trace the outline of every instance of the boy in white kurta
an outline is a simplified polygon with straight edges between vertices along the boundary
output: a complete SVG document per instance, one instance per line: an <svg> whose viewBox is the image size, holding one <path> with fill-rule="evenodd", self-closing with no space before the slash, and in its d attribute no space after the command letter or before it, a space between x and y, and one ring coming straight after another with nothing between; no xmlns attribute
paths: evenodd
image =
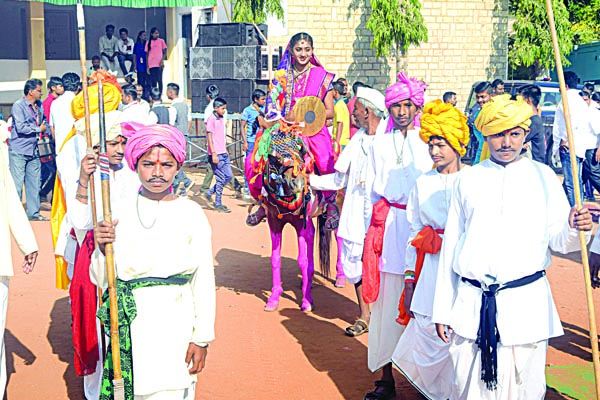
<svg viewBox="0 0 600 400"><path fill-rule="evenodd" d="M373 88L360 87L357 92L357 104L354 110L353 115L361 128L353 137L340 155L335 165L336 173L321 176L315 175L310 175L310 184L313 189L331 191L346 188L337 236L342 239L343 246L341 252L343 270L347 280L355 286L360 315L358 320L352 325L346 328L346 334L350 336L358 336L368 331L368 326L370 318L370 307L362 300L362 258L364 239L366 232L364 217L364 207L366 195L365 188L367 165L367 156L376 133L382 133L386 125L382 121L386 114L385 97L379 92Z"/></svg>
<svg viewBox="0 0 600 400"><path fill-rule="evenodd" d="M466 153L466 147L469 141L469 129L466 123L467 119L461 112L450 104L444 104L440 99L425 105L421 120L420 138L429 145L429 152L436 168L420 176L410 194L407 205L407 218L410 224L410 233L406 251L406 264L404 297L398 322L406 326L392 357L393 362L416 388L429 398L444 400L450 397L450 390L454 375L447 344L441 341L437 335L435 325L431 320L432 309L440 250L448 213L448 209L454 183L457 177L464 167L459 158Z"/></svg>
<svg viewBox="0 0 600 400"><path fill-rule="evenodd" d="M476 121L477 128L484 134L491 158L461 173L456 182L451 202L440 259L432 317L440 337L450 344L450 352L455 371L451 399L544 399L546 387L544 371L548 339L563 333L545 273L551 262L550 249L563 253L579 250L578 230L590 231L593 225L588 209L571 209L557 177L547 166L519 156L532 112L530 107L520 99L514 102L507 96L497 96L484 106ZM446 334L450 328L455 332L451 338ZM536 207L524 208L523 204L536 204Z"/></svg>
<svg viewBox="0 0 600 400"><path fill-rule="evenodd" d="M153 125L147 126L132 123L123 125L123 132L128 138L125 157L129 166L138 172L142 186L139 194L122 202L113 213L116 227L104 221L100 222L95 234L102 252L106 243L114 242L115 262L119 296L130 320L120 322L121 333L129 331L129 335L121 334L121 359L124 366L125 390L134 400L171 399L194 399L195 375L203 369L207 352L208 343L214 339L215 289L210 227L204 213L198 204L186 198L180 198L170 192L172 180L185 159L186 141L177 129L167 125ZM112 395L112 371L109 361L105 366L105 375L101 399L110 399ZM99 282L104 281L103 270L93 271ZM123 352L123 342L130 343L130 348ZM107 311L101 311L102 316L107 318Z"/></svg>
<svg viewBox="0 0 600 400"><path fill-rule="evenodd" d="M405 210L409 194L418 176L431 169L432 165L427 146L419 137L418 130L413 129L414 117L423 105L424 83L400 73L397 82L386 90L386 106L390 112L385 133L375 136L369 153L366 182L365 220L368 227L363 256L363 299L368 303L373 303L369 331L368 356L368 367L372 372L382 369L382 379L375 382L376 389L365 395L365 400L392 399L396 394L391 361L392 354L404 328L395 322L400 296L404 286L405 254L409 228Z"/></svg>

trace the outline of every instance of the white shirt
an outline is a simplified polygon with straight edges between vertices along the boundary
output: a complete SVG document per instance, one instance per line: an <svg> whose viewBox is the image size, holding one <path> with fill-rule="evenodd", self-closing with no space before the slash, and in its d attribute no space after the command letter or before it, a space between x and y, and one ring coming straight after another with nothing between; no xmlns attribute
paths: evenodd
<svg viewBox="0 0 600 400"><path fill-rule="evenodd" d="M120 53L125 54L133 54L134 41L130 38L128 37L125 43L120 37L118 40L118 49Z"/></svg>
<svg viewBox="0 0 600 400"><path fill-rule="evenodd" d="M137 122L146 125L150 124L157 120L156 114L149 115L149 107L143 105L137 101L132 101L132 102L124 106L122 110L122 116L121 118L122 122Z"/></svg>
<svg viewBox="0 0 600 400"><path fill-rule="evenodd" d="M207 106L204 111L204 122L206 123L207 120L209 116L213 114L214 108L213 106L214 100L211 100ZM227 120L227 110L225 110L225 112L223 116L224 119Z"/></svg>
<svg viewBox="0 0 600 400"><path fill-rule="evenodd" d="M0 276L13 276L13 262L11 254L11 233L17 245L23 254L26 255L38 251L38 248L34 234L15 187L14 181L8 167L9 161L7 157L8 153L5 140L0 140L0 199L0 241Z"/></svg>
<svg viewBox="0 0 600 400"><path fill-rule="evenodd" d="M568 222L570 207L558 178L549 167L524 157L504 167L488 159L461 173L456 181L451 201L439 263L432 317L433 322L450 325L459 336L474 340L477 335L482 291L459 278L463 277L485 283L506 283L548 268L551 264L550 249L564 254L580 249L577 231L570 228ZM547 279L543 277L535 282L518 288L507 289L497 292L497 324L503 346L528 344L562 335L562 329Z"/></svg>
<svg viewBox="0 0 600 400"><path fill-rule="evenodd" d="M75 97L75 93L69 91L58 97L51 105L50 112L50 123L54 128L56 151L58 151L71 130L75 121L71 113L71 103Z"/></svg>
<svg viewBox="0 0 600 400"><path fill-rule="evenodd" d="M406 270L416 271L416 264L417 254L416 249L411 242L426 225L436 229L445 229L450 201L455 180L461 172L449 174L441 174L434 169L420 176L417 180L409 196L406 213L410 228L410 232L407 244L406 255ZM420 276L415 288L411 304L411 311L430 317L432 312L439 258L439 254L426 254Z"/></svg>
<svg viewBox="0 0 600 400"><path fill-rule="evenodd" d="M364 221L364 207L366 195L365 189L367 168L367 157L375 135L367 135L362 127L352 138L340 155L335 165L335 173L321 176L315 175L310 175L310 183L312 188L318 190L337 190L346 187L343 206L341 212L337 236L354 243L363 244L366 232ZM380 134L386 129L382 121L379 125L376 134Z"/></svg>
<svg viewBox="0 0 600 400"><path fill-rule="evenodd" d="M600 119L591 118L591 113L587 103L579 95L579 91L574 89L567 89L567 95L572 129L576 156L580 158L585 158L585 151L591 149L595 149L598 144L598 134L600 134ZM561 101L557 108L553 128L553 154L558 155L559 148L561 140L567 141L566 127L563 106Z"/></svg>
<svg viewBox="0 0 600 400"><path fill-rule="evenodd" d="M407 204L408 196L417 178L422 174L432 169L433 163L428 152L428 146L420 139L418 130L408 130L406 138L398 131L376 135L369 153L366 183L365 219L367 228L370 224L373 205L382 198L386 198L390 203ZM380 267L381 272L404 274L406 245L409 233L409 227L405 211L395 207L391 207L385 223L385 232Z"/></svg>
<svg viewBox="0 0 600 400"><path fill-rule="evenodd" d="M135 395L146 395L161 391L188 388L196 376L190 376L185 361L186 353L189 343L211 342L214 338L215 308L215 283L210 226L204 212L198 204L186 198L180 198L170 201L152 201L140 195L132 197L114 209L113 217L119 219L114 246L116 274L119 279L127 281L138 278L151 277L164 278L178 274L194 274L190 282L182 286L171 285L141 288L133 291L137 309L137 316L131 325L134 385ZM106 287L104 270L100 268L91 270L93 280ZM97 249L92 257L101 262L101 254Z"/></svg>

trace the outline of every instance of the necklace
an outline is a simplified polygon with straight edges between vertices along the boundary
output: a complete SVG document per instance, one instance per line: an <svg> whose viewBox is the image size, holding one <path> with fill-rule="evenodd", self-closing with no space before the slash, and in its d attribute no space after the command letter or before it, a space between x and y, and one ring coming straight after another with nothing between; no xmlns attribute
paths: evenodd
<svg viewBox="0 0 600 400"><path fill-rule="evenodd" d="M138 219L138 220L144 229L151 229L155 225L157 218L157 214L155 211L154 216L154 217L150 225L146 226L142 220L140 213L139 202L139 198L141 197L141 193L138 193L138 195L136 199L136 211ZM155 208L158 209L159 206L160 208L160 200L155 201L157 204ZM174 199L175 198L173 194L171 194L172 199Z"/></svg>
<svg viewBox="0 0 600 400"><path fill-rule="evenodd" d="M406 141L406 136L404 139L402 143L401 150L399 154L398 151L396 144L396 140L395 139L397 131L393 132L392 131L393 142L395 153L397 158L396 159L396 164L398 165L402 165L403 167L403 155L404 145Z"/></svg>
<svg viewBox="0 0 600 400"><path fill-rule="evenodd" d="M308 71L309 71L311 67L310 64L302 71L298 71L295 67L291 68L293 69L293 73L294 79L295 81L297 79Z"/></svg>

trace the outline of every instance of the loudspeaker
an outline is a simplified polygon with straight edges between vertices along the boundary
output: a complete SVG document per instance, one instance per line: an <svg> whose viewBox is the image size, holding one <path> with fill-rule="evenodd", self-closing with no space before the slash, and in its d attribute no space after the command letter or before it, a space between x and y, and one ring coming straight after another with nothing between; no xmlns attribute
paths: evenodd
<svg viewBox="0 0 600 400"><path fill-rule="evenodd" d="M211 85L215 85L219 90L218 97L224 98L227 102L227 109L229 113L241 113L245 107L251 104L252 100L252 93L257 85L254 80L216 79L208 79L204 80L192 80L192 112L197 113L203 113L209 102L206 96L206 88Z"/></svg>
<svg viewBox="0 0 600 400"><path fill-rule="evenodd" d="M280 59L282 50L280 47L270 49L266 46L225 46L221 47L190 47L189 64L190 79L269 79L269 67L268 63L270 54L272 61L272 68L276 69Z"/></svg>
<svg viewBox="0 0 600 400"><path fill-rule="evenodd" d="M198 24L198 29L199 35L196 43L196 47L225 46L265 45L264 39L257 31L253 24L247 23L224 23L220 24ZM268 28L266 24L257 24L258 28L267 39Z"/></svg>

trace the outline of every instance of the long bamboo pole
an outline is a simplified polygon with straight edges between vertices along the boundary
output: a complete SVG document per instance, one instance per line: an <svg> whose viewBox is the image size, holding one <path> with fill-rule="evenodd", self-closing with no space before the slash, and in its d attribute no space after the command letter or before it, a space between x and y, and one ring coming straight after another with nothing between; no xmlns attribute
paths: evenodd
<svg viewBox="0 0 600 400"><path fill-rule="evenodd" d="M122 375L119 342L119 328L117 298L115 279L115 270L113 244L108 242L105 246L106 273L107 277L110 309L110 332L112 352L112 358L114 373L113 385L114 387L114 400L124 400L124 383ZM109 223L112 223L109 180L110 179L109 164L106 146L106 135L104 105L103 86L102 81L98 80L98 105L100 129L100 152L99 163L101 175L101 181L103 212L103 220Z"/></svg>
<svg viewBox="0 0 600 400"><path fill-rule="evenodd" d="M581 209L583 206L581 195L578 168L576 161L575 148L566 88L563 72L562 63L555 24L552 4L552 0L546 0L546 5L556 62L556 67L558 76L568 140L571 168L577 209ZM594 306L587 248L587 242L584 231L580 231L579 236L581 247L581 252L588 312L589 330L593 362L595 382L596 399L600 400L600 365L598 345L598 339Z"/></svg>
<svg viewBox="0 0 600 400"><path fill-rule="evenodd" d="M81 78L84 104L86 143L86 154L94 154L90 126L90 113L86 62L85 20L82 0L77 0L77 13L78 31L80 54L80 58ZM90 204L94 230L97 226L97 215L95 191L95 181L93 173L89 178ZM102 358L106 352L106 347L104 327L101 323ZM102 289L98 288L97 296L99 305L101 305ZM94 236L95 247L97 247L96 237Z"/></svg>

